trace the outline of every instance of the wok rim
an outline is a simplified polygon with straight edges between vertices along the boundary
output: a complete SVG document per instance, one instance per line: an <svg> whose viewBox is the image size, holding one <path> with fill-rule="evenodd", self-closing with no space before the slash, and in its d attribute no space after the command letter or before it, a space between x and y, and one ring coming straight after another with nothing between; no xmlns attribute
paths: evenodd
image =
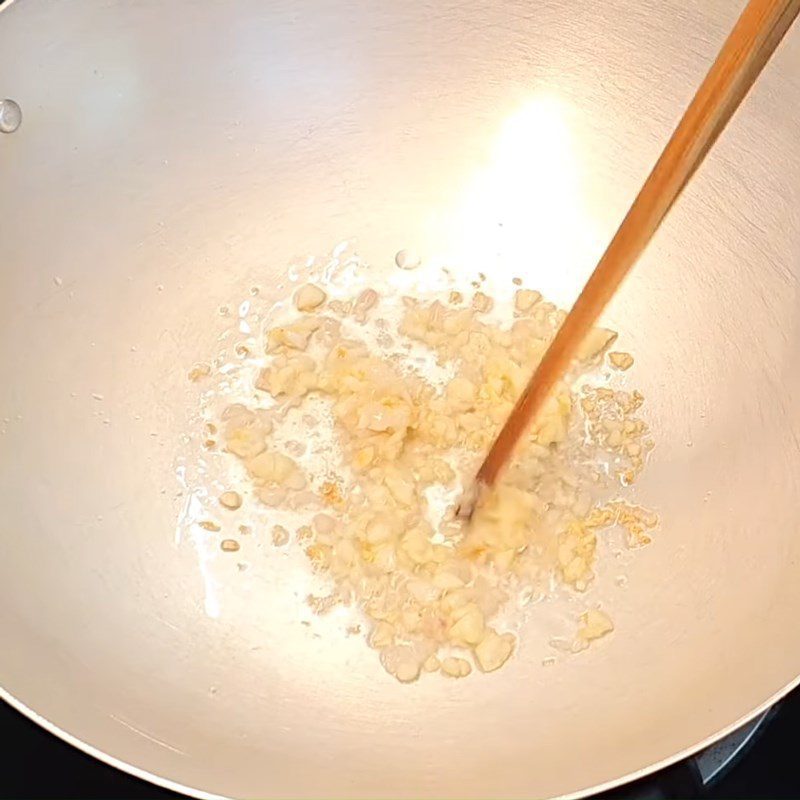
<svg viewBox="0 0 800 800"><path fill-rule="evenodd" d="M233 796L217 794L164 777L116 757L68 732L24 703L0 685L0 698L21 714L53 735L87 755L122 772L160 787L202 800L236 800ZM646 777L689 757L711 746L769 709L800 685L800 673L797 676L756 706L716 732L689 746L654 763L596 785L584 787L563 795L552 796L549 800L577 800L605 791L614 789L639 779Z"/></svg>

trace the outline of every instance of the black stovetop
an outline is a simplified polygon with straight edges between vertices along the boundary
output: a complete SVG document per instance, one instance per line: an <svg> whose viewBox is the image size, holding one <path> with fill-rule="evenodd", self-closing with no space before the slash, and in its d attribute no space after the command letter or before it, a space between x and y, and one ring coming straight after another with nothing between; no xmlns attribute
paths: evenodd
<svg viewBox="0 0 800 800"><path fill-rule="evenodd" d="M0 798L6 799L63 798L177 798L181 796L138 780L90 758L41 729L0 701ZM796 744L800 730L800 691L796 691L785 700L743 757L714 785L703 792L702 796L712 798L747 798L751 800L789 798L800 798L800 779ZM634 796L644 798L672 796L662 785L645 784Z"/></svg>

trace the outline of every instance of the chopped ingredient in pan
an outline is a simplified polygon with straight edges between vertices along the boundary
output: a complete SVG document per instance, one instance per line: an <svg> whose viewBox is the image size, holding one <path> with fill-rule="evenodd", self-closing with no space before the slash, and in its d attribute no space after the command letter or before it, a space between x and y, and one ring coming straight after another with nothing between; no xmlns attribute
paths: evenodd
<svg viewBox="0 0 800 800"><path fill-rule="evenodd" d="M627 370L633 365L634 361L633 357L629 353L621 352L610 352L608 355L609 361L614 367L620 370Z"/></svg>
<svg viewBox="0 0 800 800"><path fill-rule="evenodd" d="M229 510L237 510L242 504L242 497L236 491L225 491L219 497L219 501L220 505Z"/></svg>
<svg viewBox="0 0 800 800"><path fill-rule="evenodd" d="M277 509L293 509L303 521L293 537L315 570L330 579L330 594L306 598L313 611L323 615L339 604L356 605L366 617L366 638L387 671L404 683L436 670L449 677L464 678L474 669L489 673L503 666L518 647L517 635L504 621L504 610L524 596L545 595L559 585L583 592L593 581L599 533L620 526L632 547L645 544L657 520L650 511L609 496L609 485L630 485L640 473L653 442L638 412L644 398L638 393L593 386L582 379L597 366L617 334L599 327L588 337L570 381L558 385L510 469L480 505L469 525L454 518L455 504L566 315L533 290L518 288L508 320L487 293L450 291L439 297L381 297L371 288L345 297L310 283L297 289L280 322L265 330L266 359L254 383L256 402L228 405L218 422L220 445L240 462L259 502ZM576 637L584 646L614 629L607 614L593 609L582 616ZM339 455L316 461L312 432L327 425ZM289 543L290 532L280 524L267 533L277 547ZM236 510L243 500L237 492L224 492L218 502ZM623 352L608 355L618 369L627 369L633 359ZM223 540L222 550L239 549L235 540ZM386 303L399 312L393 320Z"/></svg>
<svg viewBox="0 0 800 800"><path fill-rule="evenodd" d="M190 369L188 376L191 381L196 382L201 380L211 374L211 366L206 363L198 363Z"/></svg>
<svg viewBox="0 0 800 800"><path fill-rule="evenodd" d="M594 639L601 638L613 630L613 624L608 616L599 610L594 609L590 609L581 616L580 625L578 632L578 638L587 643Z"/></svg>

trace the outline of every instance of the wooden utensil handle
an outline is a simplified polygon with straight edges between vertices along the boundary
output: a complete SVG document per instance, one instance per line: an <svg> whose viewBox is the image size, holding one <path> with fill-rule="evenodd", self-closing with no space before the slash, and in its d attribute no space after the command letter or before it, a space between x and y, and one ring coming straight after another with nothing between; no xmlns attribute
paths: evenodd
<svg viewBox="0 0 800 800"><path fill-rule="evenodd" d="M578 348L648 243L684 187L702 161L800 11L800 0L750 0L744 10L631 207L495 441L477 475L478 484L491 485L511 456L516 445L536 416L556 383L568 369Z"/></svg>

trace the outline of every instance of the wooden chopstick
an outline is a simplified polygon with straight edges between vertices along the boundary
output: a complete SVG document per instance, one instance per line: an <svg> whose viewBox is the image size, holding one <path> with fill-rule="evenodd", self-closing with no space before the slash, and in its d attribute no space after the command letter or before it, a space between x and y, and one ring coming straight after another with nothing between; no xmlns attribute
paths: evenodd
<svg viewBox="0 0 800 800"><path fill-rule="evenodd" d="M647 245L677 198L708 152L755 81L800 10L800 0L750 0L738 20L628 212L490 449L475 478L476 487L466 494L459 510L459 516L471 516L475 501L483 487L493 485L498 475L511 458L518 443L536 417L553 388L570 366L580 345Z"/></svg>

